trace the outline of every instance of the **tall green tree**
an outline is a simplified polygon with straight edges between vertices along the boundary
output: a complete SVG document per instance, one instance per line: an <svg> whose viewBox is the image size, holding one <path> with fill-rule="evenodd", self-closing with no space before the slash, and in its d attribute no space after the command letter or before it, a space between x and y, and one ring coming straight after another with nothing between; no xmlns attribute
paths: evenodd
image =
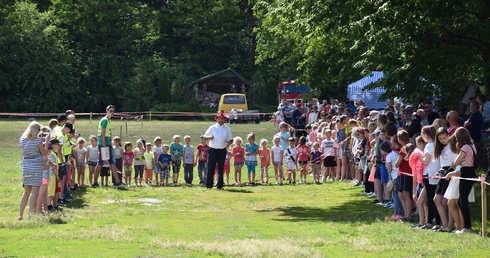
<svg viewBox="0 0 490 258"><path fill-rule="evenodd" d="M4 5L0 12L0 110L7 111L42 112L59 112L58 106L68 106L73 100L73 96L77 94L78 89L72 85L77 85L78 78L72 67L76 63L76 59L66 47L52 18L52 12L39 12L35 4L20 1L10 5Z"/></svg>
<svg viewBox="0 0 490 258"><path fill-rule="evenodd" d="M488 1L428 1L416 0L400 1L378 0L346 0L313 1L299 0L292 1L274 0L257 1L255 13L261 23L257 30L258 38L259 62L263 62L270 58L277 58L285 52L291 52L299 61L296 67L301 73L303 79L311 84L333 89L347 86L347 82L352 81L375 70L381 70L385 72L386 77L375 85L386 88L389 96L401 96L415 102L439 96L449 104L465 89L456 85L472 84L485 85L487 94L490 93L490 61L489 57L490 35L488 20L490 16ZM284 34L293 43L285 44L277 38Z"/></svg>

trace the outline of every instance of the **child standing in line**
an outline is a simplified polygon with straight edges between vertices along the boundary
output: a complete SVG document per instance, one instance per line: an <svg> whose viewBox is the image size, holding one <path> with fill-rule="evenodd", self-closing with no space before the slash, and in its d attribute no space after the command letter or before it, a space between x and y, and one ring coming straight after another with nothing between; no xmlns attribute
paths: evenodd
<svg viewBox="0 0 490 258"><path fill-rule="evenodd" d="M298 158L297 156L299 167L300 165L299 171L300 169L300 183L305 184L307 183L306 179L308 170L308 165L310 157L310 153L309 146L306 145L306 138L302 135L299 140L299 144L296 148L298 152Z"/></svg>
<svg viewBox="0 0 490 258"><path fill-rule="evenodd" d="M288 130L289 129L289 125L287 123L283 122L282 121L279 125L279 129L280 131L276 135L280 137L280 145L285 151L288 147L288 139L290 136L290 134Z"/></svg>
<svg viewBox="0 0 490 258"><path fill-rule="evenodd" d="M255 141L255 136L253 133L249 133L247 137L248 143L246 143L245 148L246 150L245 155L246 153L245 161L247 168L249 184L254 184L255 182L255 173L256 173L255 169L257 165L257 159L258 145Z"/></svg>
<svg viewBox="0 0 490 258"><path fill-rule="evenodd" d="M178 185L178 180L180 169L182 162L183 158L182 154L183 150L183 146L180 142L180 136L178 135L174 135L173 138L173 142L169 145L170 150L170 154L172 157L173 183L174 187Z"/></svg>
<svg viewBox="0 0 490 258"><path fill-rule="evenodd" d="M145 182L147 186L151 186L152 184L153 170L154 162L153 158L154 156L152 150L152 146L150 142L149 141L146 145L144 156L146 162L145 169Z"/></svg>
<svg viewBox="0 0 490 258"><path fill-rule="evenodd" d="M393 182L396 182L398 175L398 169L395 165L398 159L398 153L392 150L391 145L387 142L382 142L380 145L380 150L384 157L386 155L386 167L390 177ZM391 216L392 220L397 221L403 219L404 212L402 204L398 196L398 189L394 189L391 193L394 206L394 213L392 217Z"/></svg>
<svg viewBox="0 0 490 258"><path fill-rule="evenodd" d="M261 163L261 179L263 184L267 184L269 183L268 179L269 179L268 171L270 163L271 155L271 151L268 147L268 143L267 139L261 139L260 144L261 148L259 150L259 155Z"/></svg>
<svg viewBox="0 0 490 258"><path fill-rule="evenodd" d="M190 145L191 141L191 137L189 135L185 135L187 136L184 136L185 145L183 148L184 169L184 179L187 186L192 186L193 176L193 171L194 167L196 164L195 156L194 155L194 147Z"/></svg>
<svg viewBox="0 0 490 258"><path fill-rule="evenodd" d="M95 135L91 135L90 138L91 145L87 147L87 153L86 157L89 168L89 182L90 186L92 186L94 182L93 183L95 169L97 165L99 159L99 155L98 142L97 138Z"/></svg>
<svg viewBox="0 0 490 258"><path fill-rule="evenodd" d="M169 149L169 145L163 145L162 150L162 154L159 155L157 160L160 167L161 173L161 178L160 185L162 186L166 186L170 185L168 183L170 175L170 165L172 161L172 156L168 154Z"/></svg>
<svg viewBox="0 0 490 258"><path fill-rule="evenodd" d="M295 184L297 165L297 160L298 152L295 146L295 140L292 136L288 139L289 143L289 146L284 153L285 157L286 157L287 163L288 180L289 184Z"/></svg>
<svg viewBox="0 0 490 258"><path fill-rule="evenodd" d="M332 131L326 127L324 130L324 135L321 147L321 151L323 154L324 159L323 161L324 169L322 181L324 184L326 180L330 180L334 181L335 175L335 169L337 165L336 162L337 143L332 139Z"/></svg>
<svg viewBox="0 0 490 258"><path fill-rule="evenodd" d="M312 146L313 149L310 154L311 160L311 165L315 184L320 184L321 164L321 157L322 153L320 150L320 145L318 142L314 142Z"/></svg>
<svg viewBox="0 0 490 258"><path fill-rule="evenodd" d="M208 146L206 138L205 139L203 135L200 136L201 142L197 147L197 153L198 167L199 185L205 185L206 183L207 171L207 165L209 150L209 146Z"/></svg>
<svg viewBox="0 0 490 258"><path fill-rule="evenodd" d="M101 185L104 186L108 186L108 179L110 175L110 165L108 164L103 164L101 168L101 174L100 172L101 181ZM104 183L105 181L105 185Z"/></svg>
<svg viewBox="0 0 490 258"><path fill-rule="evenodd" d="M161 167L158 163L158 158L163 152L162 144L162 140L159 136L155 137L154 142L155 146L153 148L153 166L154 172L153 172L155 176L155 181L157 186L160 185L159 181L162 173L161 168Z"/></svg>
<svg viewBox="0 0 490 258"><path fill-rule="evenodd" d="M85 170L86 168L87 150L84 146L86 140L80 137L77 141L78 146L74 149L74 155L76 159L77 181L78 185L82 187L84 186Z"/></svg>
<svg viewBox="0 0 490 258"><path fill-rule="evenodd" d="M127 186L130 186L131 180L132 169L133 161L134 154L132 150L132 145L130 142L126 142L124 146L125 151L123 152L123 156L124 176L125 182Z"/></svg>
<svg viewBox="0 0 490 258"><path fill-rule="evenodd" d="M234 139L234 143L235 147L232 150L232 155L234 158L234 164L235 184L240 186L241 182L241 171L243 164L245 149L241 146L243 142L241 137L235 137Z"/></svg>
<svg viewBox="0 0 490 258"><path fill-rule="evenodd" d="M409 164L412 170L413 177L413 181L412 198L416 204L418 209L419 217L419 223L413 227L418 229L425 227L427 212L425 204L426 200L426 195L423 184L423 171L425 167L418 157L424 156L423 151L425 147L425 143L421 135L416 138L416 148L411 144L405 145L405 152L408 157Z"/></svg>
<svg viewBox="0 0 490 258"><path fill-rule="evenodd" d="M278 136L274 136L273 140L274 144L274 145L271 149L271 158L273 162L275 176L275 180L276 180L275 184L281 184L282 186L283 181L282 181L284 176L283 173L283 169L284 151L280 145L281 138Z"/></svg>
<svg viewBox="0 0 490 258"><path fill-rule="evenodd" d="M135 185L141 187L142 185L143 176L146 163L144 155L146 146L145 148L146 143L144 139L138 139L136 143L138 145L137 146L134 150L134 162L135 178L134 176L135 181ZM139 177L139 182L138 180Z"/></svg>
<svg viewBox="0 0 490 258"><path fill-rule="evenodd" d="M113 146L114 156L116 164L117 172L117 178L118 176L120 182L122 182L123 161L123 154L124 150L121 145L121 140L119 136L115 136L113 139ZM112 181L115 186L116 183L113 176L112 179Z"/></svg>
<svg viewBox="0 0 490 258"><path fill-rule="evenodd" d="M232 153L231 154L230 148L230 144L228 141L226 144L226 148L227 152L224 165L224 171L226 178L226 184L227 186L231 184L229 184L230 170L230 161ZM216 171L215 175L216 173L217 175L217 170ZM215 168L217 169L217 167Z"/></svg>

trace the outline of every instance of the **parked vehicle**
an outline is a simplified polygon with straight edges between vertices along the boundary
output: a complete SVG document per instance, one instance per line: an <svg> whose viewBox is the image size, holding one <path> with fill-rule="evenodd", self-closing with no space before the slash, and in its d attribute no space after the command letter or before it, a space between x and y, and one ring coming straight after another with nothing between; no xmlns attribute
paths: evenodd
<svg viewBox="0 0 490 258"><path fill-rule="evenodd" d="M229 123L235 123L253 121L257 124L260 123L260 115L258 110L248 110L248 105L247 100L245 94L231 93L222 94L220 98L219 106L218 110L222 110L226 114L229 116Z"/></svg>
<svg viewBox="0 0 490 258"><path fill-rule="evenodd" d="M279 94L279 104L284 99L291 101L295 105L298 103L302 103L303 98L302 95L303 94L311 92L311 88L307 85L305 84L301 85L297 85L297 83L293 80L289 80L284 82L279 82L278 86Z"/></svg>

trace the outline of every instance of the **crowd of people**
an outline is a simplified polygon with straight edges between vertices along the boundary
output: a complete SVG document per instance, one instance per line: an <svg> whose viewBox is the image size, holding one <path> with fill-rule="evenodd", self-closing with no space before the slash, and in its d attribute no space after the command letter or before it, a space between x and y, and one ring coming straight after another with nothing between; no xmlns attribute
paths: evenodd
<svg viewBox="0 0 490 258"><path fill-rule="evenodd" d="M473 182L464 178L476 178L477 145L487 142L481 139L482 130L489 127L490 115L490 104L484 96L478 96L469 103L470 117L460 124L461 118L456 110L447 113L434 111L433 102L425 102L419 107L410 104L396 103L391 98L383 111L371 110L361 101L356 102L347 100L344 104L332 98L329 104L326 99L320 104L316 98L306 104L284 100L279 106L272 120L278 125L282 148L297 159L300 171L310 168L315 182L338 181L352 179L357 186L364 186L363 194L376 198L371 203L394 209L392 220L413 223L412 214L417 212L419 219L413 226L418 229L431 229L435 231L463 233L472 231L469 202L473 194ZM311 146L308 152L301 150L305 140L307 146ZM304 157L295 156L297 152L303 152ZM296 145L296 152L291 150ZM290 147L286 141L291 141Z"/></svg>
<svg viewBox="0 0 490 258"><path fill-rule="evenodd" d="M137 186L178 186L180 172L183 168L185 185L192 186L196 184L210 188L215 184L222 190L223 185L284 184L322 183L349 180L353 180L356 185L365 187L363 193L376 198L372 203L395 209L392 219L411 223L413 210L417 210L419 217L416 228L429 228L437 231L462 233L471 231L471 222L468 202L473 183L459 178L476 178L474 162L477 152L475 145L480 141L479 135L489 117L484 116L480 110L480 102L472 101L470 105L471 115L462 127L458 122L460 118L456 111L451 111L446 114L435 112L431 102L426 102L419 108L389 100L386 109L381 111L371 110L361 101L340 103L334 99L320 103L315 98L308 103L291 103L284 99L273 118L279 132L271 132L272 144L266 139L257 139L253 133L246 135L246 142L239 136L233 138L228 127L224 124L227 118L221 111L215 118L218 124L211 126L200 138L198 144L194 149L190 135L182 136L174 135L171 144L164 144L160 137L155 137L152 143L138 138L134 148L131 142L122 142L118 136L112 137L111 120L116 108L112 105L107 107L105 117L101 119L97 135L91 135L86 140L74 131L75 117L71 110L49 122L49 126L43 126L36 122L31 123L20 139L23 156L22 174L25 191L21 200L19 218L21 219L30 196L29 213L41 213L59 211L61 206L73 199L70 192L80 187L93 187L108 186L110 180L117 187ZM242 183L242 167L246 167L247 179ZM194 180L194 167L197 167L198 179ZM485 102L484 114L489 110Z"/></svg>

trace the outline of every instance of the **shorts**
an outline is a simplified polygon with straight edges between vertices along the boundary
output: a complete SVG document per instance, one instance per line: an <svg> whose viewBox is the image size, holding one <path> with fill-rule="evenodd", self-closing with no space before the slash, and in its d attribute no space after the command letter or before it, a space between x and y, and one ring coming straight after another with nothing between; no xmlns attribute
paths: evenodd
<svg viewBox="0 0 490 258"><path fill-rule="evenodd" d="M447 180L440 180L436 188L436 194L443 195L443 197L449 185L449 181ZM442 167L450 172L454 171L454 169L448 170L449 167Z"/></svg>
<svg viewBox="0 0 490 258"><path fill-rule="evenodd" d="M55 188L55 193L61 193L61 181L59 180L55 180L56 187Z"/></svg>
<svg viewBox="0 0 490 258"><path fill-rule="evenodd" d="M380 178L381 183L383 184L388 182L389 180L389 174L385 164L383 163L381 164L379 164ZM375 175L376 177L376 174Z"/></svg>
<svg viewBox="0 0 490 258"><path fill-rule="evenodd" d="M323 161L324 167L336 167L337 165L335 158L335 156L329 156L325 157Z"/></svg>
<svg viewBox="0 0 490 258"><path fill-rule="evenodd" d="M412 189L413 179L411 176L401 175L400 175L397 177L399 180L400 187L396 189L400 192L404 191L407 192L411 192L413 188Z"/></svg>
<svg viewBox="0 0 490 258"><path fill-rule="evenodd" d="M153 173L156 174L160 174L162 171L161 167L158 165L156 165L153 169Z"/></svg>
<svg viewBox="0 0 490 258"><path fill-rule="evenodd" d="M162 178L169 178L170 176L170 170L167 166L166 168L162 168L161 173Z"/></svg>
<svg viewBox="0 0 490 258"><path fill-rule="evenodd" d="M343 147L344 146L340 146L337 150L337 159L341 159L341 158L346 155L344 155L345 151Z"/></svg>
<svg viewBox="0 0 490 258"><path fill-rule="evenodd" d="M423 184L417 184L416 192L417 196L418 197L419 197L421 192L424 187Z"/></svg>
<svg viewBox="0 0 490 258"><path fill-rule="evenodd" d="M288 161L287 164L287 170L295 170L297 169L296 164L295 162Z"/></svg>
<svg viewBox="0 0 490 258"><path fill-rule="evenodd" d="M243 166L244 163L242 162L234 162L234 166L237 167Z"/></svg>
<svg viewBox="0 0 490 258"><path fill-rule="evenodd" d="M124 172L127 173L131 173L132 171L132 166L124 166Z"/></svg>
<svg viewBox="0 0 490 258"><path fill-rule="evenodd" d="M282 165L282 161L273 161L273 164L276 165Z"/></svg>
<svg viewBox="0 0 490 258"><path fill-rule="evenodd" d="M95 161L88 161L88 166L91 167L96 167L97 166L97 162Z"/></svg>
<svg viewBox="0 0 490 258"><path fill-rule="evenodd" d="M106 147L108 147L109 152L109 156L108 163L111 164L115 164L115 160L113 152L113 147L112 149L111 145L106 145ZM103 152L99 151L99 159L98 164L103 166L104 162L102 159L102 153ZM104 147L100 145L98 146L99 150Z"/></svg>
<svg viewBox="0 0 490 258"><path fill-rule="evenodd" d="M42 175L43 181L43 183L45 178L48 182L50 179L50 171L48 170L43 170Z"/></svg>
<svg viewBox="0 0 490 258"><path fill-rule="evenodd" d="M179 173L180 171L181 164L181 160L175 160L177 161L172 161L172 167L173 173Z"/></svg>
<svg viewBox="0 0 490 258"><path fill-rule="evenodd" d="M102 177L106 176L108 177L110 175L109 170L110 172L110 167L101 167L101 171L100 176Z"/></svg>
<svg viewBox="0 0 490 258"><path fill-rule="evenodd" d="M66 169L67 167L66 165L58 164L58 175L60 179L64 177L64 175L65 177L67 173Z"/></svg>
<svg viewBox="0 0 490 258"><path fill-rule="evenodd" d="M308 161L298 161L298 164L303 165L307 165L308 163Z"/></svg>
<svg viewBox="0 0 490 258"><path fill-rule="evenodd" d="M312 172L315 173L320 173L321 171L321 164L312 164Z"/></svg>
<svg viewBox="0 0 490 258"><path fill-rule="evenodd" d="M247 166L257 166L257 161L247 161L245 162Z"/></svg>
<svg viewBox="0 0 490 258"><path fill-rule="evenodd" d="M224 165L224 173L226 174L230 174L230 165L228 164L229 165Z"/></svg>
<svg viewBox="0 0 490 258"><path fill-rule="evenodd" d="M50 179L48 187L48 197L54 197L56 193L57 183L56 177L57 176L54 175L50 176Z"/></svg>
<svg viewBox="0 0 490 258"><path fill-rule="evenodd" d="M134 166L135 172L134 178L137 179L138 177L142 179L143 177L143 176L145 165L136 165Z"/></svg>

